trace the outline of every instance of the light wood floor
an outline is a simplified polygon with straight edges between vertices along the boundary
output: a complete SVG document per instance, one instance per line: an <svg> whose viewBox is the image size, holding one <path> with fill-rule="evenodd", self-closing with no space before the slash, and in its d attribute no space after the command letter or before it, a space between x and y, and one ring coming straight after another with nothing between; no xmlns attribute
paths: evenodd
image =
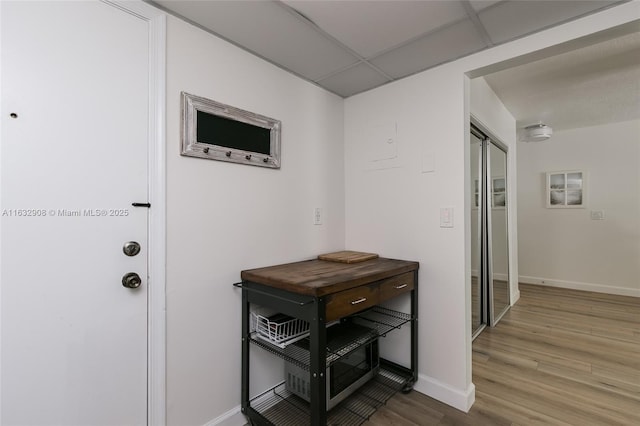
<svg viewBox="0 0 640 426"><path fill-rule="evenodd" d="M414 391L408 394L397 394L375 413L365 425L369 426L448 425L585 425L640 425L640 299L520 284L521 298L494 329L486 329L473 343L473 381L476 387L476 401L470 412L466 414Z"/></svg>

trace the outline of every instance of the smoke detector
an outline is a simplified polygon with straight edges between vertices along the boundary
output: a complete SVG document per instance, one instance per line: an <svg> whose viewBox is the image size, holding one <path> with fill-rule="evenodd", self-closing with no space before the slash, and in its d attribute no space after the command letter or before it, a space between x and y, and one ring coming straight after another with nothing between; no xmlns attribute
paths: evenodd
<svg viewBox="0 0 640 426"><path fill-rule="evenodd" d="M539 142L548 140L553 134L553 129L549 126L542 123L526 126L523 130L521 140L525 142Z"/></svg>

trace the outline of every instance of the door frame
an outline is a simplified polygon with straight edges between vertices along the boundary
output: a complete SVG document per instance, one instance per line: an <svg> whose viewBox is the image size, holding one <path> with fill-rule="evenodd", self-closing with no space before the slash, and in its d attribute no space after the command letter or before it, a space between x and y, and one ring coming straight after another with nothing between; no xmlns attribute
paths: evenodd
<svg viewBox="0 0 640 426"><path fill-rule="evenodd" d="M148 231L149 245L147 292L148 290L147 314L147 425L166 425L166 419L166 135L165 131L166 111L166 13L142 1L100 0L104 3L121 10L147 22L149 30L149 97L148 150L149 172L148 180L149 184L149 227Z"/></svg>

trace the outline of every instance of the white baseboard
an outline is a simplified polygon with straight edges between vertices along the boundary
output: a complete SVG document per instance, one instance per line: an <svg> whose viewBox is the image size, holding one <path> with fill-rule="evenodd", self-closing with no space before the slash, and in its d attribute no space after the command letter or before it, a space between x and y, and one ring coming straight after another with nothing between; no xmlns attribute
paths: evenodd
<svg viewBox="0 0 640 426"><path fill-rule="evenodd" d="M512 307L520 298L520 293L519 289L518 289L514 291L512 296L512 300L510 302Z"/></svg>
<svg viewBox="0 0 640 426"><path fill-rule="evenodd" d="M538 277L524 276L519 276L519 282L521 283L563 288L586 291L619 295L625 296L640 297L640 288L632 289L633 288L618 287L592 283L587 283L571 281L559 280Z"/></svg>
<svg viewBox="0 0 640 426"><path fill-rule="evenodd" d="M472 382L466 390L455 389L450 386L431 377L419 373L418 380L414 386L415 390L464 412L467 413L475 401L475 387Z"/></svg>
<svg viewBox="0 0 640 426"><path fill-rule="evenodd" d="M502 273L493 273L493 278L498 280L507 281L508 281L508 274ZM477 278L479 277L479 271L477 270L472 270L471 272L471 276Z"/></svg>
<svg viewBox="0 0 640 426"><path fill-rule="evenodd" d="M507 281L508 283L508 274L500 273L493 273L493 279L496 280Z"/></svg>
<svg viewBox="0 0 640 426"><path fill-rule="evenodd" d="M212 420L205 424L204 426L242 426L247 424L247 420L241 412L241 408L239 404L238 406L232 409Z"/></svg>

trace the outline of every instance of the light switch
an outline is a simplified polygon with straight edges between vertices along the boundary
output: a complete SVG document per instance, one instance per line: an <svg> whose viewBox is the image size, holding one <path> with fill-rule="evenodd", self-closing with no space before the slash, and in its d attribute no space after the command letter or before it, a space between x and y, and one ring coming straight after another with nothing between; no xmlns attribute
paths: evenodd
<svg viewBox="0 0 640 426"><path fill-rule="evenodd" d="M323 208L316 207L314 210L314 225L322 225Z"/></svg>
<svg viewBox="0 0 640 426"><path fill-rule="evenodd" d="M443 228L453 228L454 226L454 219L453 217L454 211L453 207L444 207L440 208L440 227Z"/></svg>
<svg viewBox="0 0 640 426"><path fill-rule="evenodd" d="M591 210L590 214L591 220L604 220L604 211L602 210Z"/></svg>

